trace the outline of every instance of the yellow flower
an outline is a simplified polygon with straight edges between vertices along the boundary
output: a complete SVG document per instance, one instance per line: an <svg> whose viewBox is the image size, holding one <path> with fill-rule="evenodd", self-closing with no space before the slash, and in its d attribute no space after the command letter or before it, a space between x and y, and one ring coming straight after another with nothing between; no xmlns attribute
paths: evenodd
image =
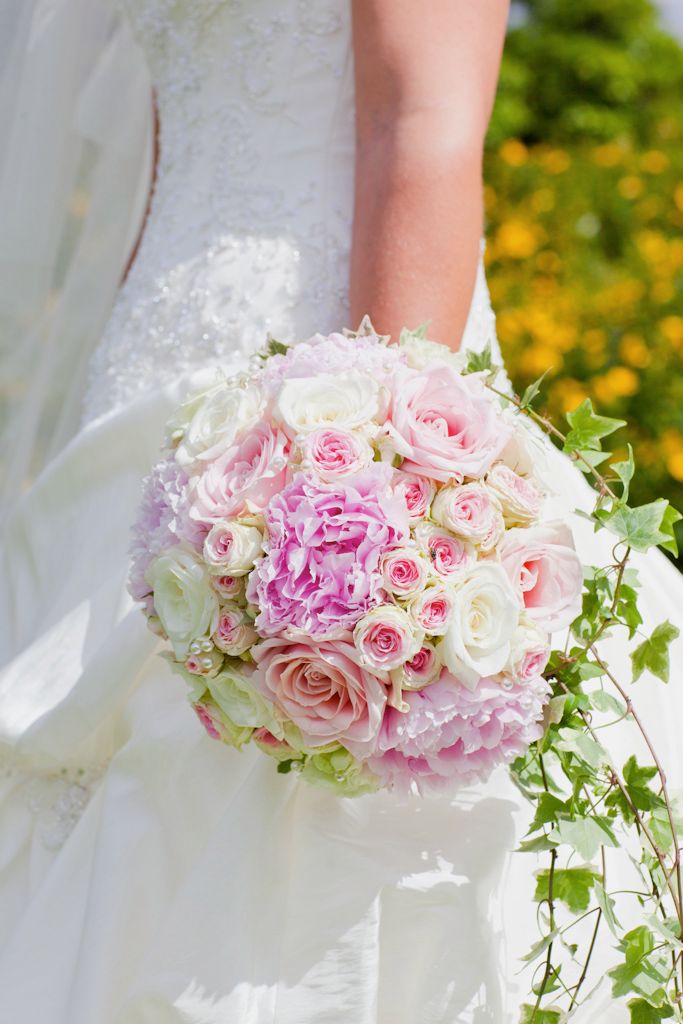
<svg viewBox="0 0 683 1024"><path fill-rule="evenodd" d="M667 468L671 476L678 481L683 481L683 451L680 452L667 458Z"/></svg>
<svg viewBox="0 0 683 1024"><path fill-rule="evenodd" d="M683 346L683 317L680 316L670 315L659 321L659 328L668 343L674 348L679 349Z"/></svg>
<svg viewBox="0 0 683 1024"><path fill-rule="evenodd" d="M642 337L634 333L627 332L623 336L620 343L619 349L621 357L628 363L637 368L643 368L650 364L651 358L651 353L644 341Z"/></svg>
<svg viewBox="0 0 683 1024"><path fill-rule="evenodd" d="M512 166L520 166L526 163L528 159L528 150L524 143L519 140L514 138L509 138L500 147L499 153L504 162Z"/></svg>
<svg viewBox="0 0 683 1024"><path fill-rule="evenodd" d="M560 406L561 411L565 413L575 408L587 397L587 393L583 385L578 381L573 378L564 378L556 383L552 389L551 396L554 405Z"/></svg>
<svg viewBox="0 0 683 1024"><path fill-rule="evenodd" d="M543 154L542 161L547 171L552 174L560 174L567 170L571 164L571 160L568 154L564 150L558 149L552 149Z"/></svg>
<svg viewBox="0 0 683 1024"><path fill-rule="evenodd" d="M555 205L555 193L549 188L545 187L539 189L534 192L531 198L531 207L535 213L542 213L547 212L553 209Z"/></svg>
<svg viewBox="0 0 683 1024"><path fill-rule="evenodd" d="M639 380L637 374L630 368L623 366L615 366L608 370L604 375L596 377L592 382L593 391L600 402L607 404L617 399L631 396L639 389Z"/></svg>
<svg viewBox="0 0 683 1024"><path fill-rule="evenodd" d="M538 228L527 222L520 220L510 220L503 224L499 229L495 239L496 252L499 257L513 259L525 259L529 257L536 251L541 240Z"/></svg>
<svg viewBox="0 0 683 1024"><path fill-rule="evenodd" d="M683 182L682 184L677 185L674 191L674 199L676 206L681 213L683 213Z"/></svg>
<svg viewBox="0 0 683 1024"><path fill-rule="evenodd" d="M654 283L651 290L651 294L655 301L661 304L669 303L675 297L676 291L673 282L669 280L661 280Z"/></svg>
<svg viewBox="0 0 683 1024"><path fill-rule="evenodd" d="M522 350L519 360L519 369L526 376L534 378L538 377L548 369L560 369L562 364L562 356L555 350L544 343L535 343Z"/></svg>
<svg viewBox="0 0 683 1024"><path fill-rule="evenodd" d="M640 163L643 170L651 174L659 174L666 170L669 165L669 158L662 152L658 150L648 150L641 158Z"/></svg>
<svg viewBox="0 0 683 1024"><path fill-rule="evenodd" d="M607 168L616 166L622 160L624 153L622 147L616 143L612 142L600 146L595 149L593 153L594 162L599 166Z"/></svg>
<svg viewBox="0 0 683 1024"><path fill-rule="evenodd" d="M634 175L627 175L620 179L617 186L620 193L625 199L636 199L642 192L644 187L642 179Z"/></svg>

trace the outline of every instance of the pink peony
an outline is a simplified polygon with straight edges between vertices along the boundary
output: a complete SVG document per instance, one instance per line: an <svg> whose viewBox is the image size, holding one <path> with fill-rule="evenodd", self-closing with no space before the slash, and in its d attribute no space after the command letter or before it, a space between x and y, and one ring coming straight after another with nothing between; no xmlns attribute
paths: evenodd
<svg viewBox="0 0 683 1024"><path fill-rule="evenodd" d="M221 457L209 465L203 473L192 480L193 491L190 515L194 520L209 525L219 520L239 515L246 511L260 511L265 507L272 496L282 489L286 479L288 442L284 434L262 422Z"/></svg>
<svg viewBox="0 0 683 1024"><path fill-rule="evenodd" d="M335 484L321 482L302 472L271 501L266 511L267 553L256 565L247 585L247 599L260 609L254 625L262 635L273 636L289 628L317 639L340 635L353 629L360 616L384 599L381 559L387 549L403 542L408 534L407 514L401 502L390 493L391 468L376 462L369 468L346 481Z"/></svg>
<svg viewBox="0 0 683 1024"><path fill-rule="evenodd" d="M137 519L132 531L131 566L128 587L133 599L142 600L150 594L150 587L145 578L148 567L159 554L182 541L194 542L197 529L194 523L189 530L183 498L188 479L184 471L178 467L173 459L159 462L142 482L142 497Z"/></svg>
<svg viewBox="0 0 683 1024"><path fill-rule="evenodd" d="M583 577L582 565L574 549L573 537L570 528L560 522L526 528L513 528L508 531L500 547L501 563L519 596L519 602L541 629L551 633L567 627L581 611L581 597Z"/></svg>
<svg viewBox="0 0 683 1024"><path fill-rule="evenodd" d="M268 699L272 701L284 716L298 727L307 746L316 747L339 741L357 757L367 756L374 747L387 699L387 686L377 675L367 672L360 663L360 657L353 644L346 641L331 641L316 643L271 639L255 647L253 653L258 666L254 681Z"/></svg>
<svg viewBox="0 0 683 1024"><path fill-rule="evenodd" d="M394 492L402 497L405 502L411 521L420 521L426 516L434 494L434 484L425 477L397 470L393 479Z"/></svg>
<svg viewBox="0 0 683 1024"><path fill-rule="evenodd" d="M510 681L480 680L474 691L462 686L444 669L438 680L423 689L404 692L403 696L410 708L406 713L389 706L385 713L374 755L368 760L368 767L388 786L404 792L416 789L422 793L436 792L453 787L454 783L467 784L486 777L499 765L509 763L542 734L542 726L538 723L550 688L542 676L523 686Z"/></svg>
<svg viewBox="0 0 683 1024"><path fill-rule="evenodd" d="M471 376L462 376L449 366L437 365L420 372L400 368L394 376L388 429L391 440L397 452L405 458L401 468L441 481L455 480L460 482L466 477L478 478L484 475L507 443L511 430L500 418L498 410L479 379Z"/></svg>
<svg viewBox="0 0 683 1024"><path fill-rule="evenodd" d="M267 392L272 396L278 391L284 380L295 378L305 378L317 376L323 371L329 374L335 374L353 370L365 372L378 381L383 383L397 367L405 364L405 354L395 346L387 346L375 335L365 335L358 338L349 338L339 332L325 336L318 334L305 341L300 342L290 347L286 354L273 356L266 362L261 381Z"/></svg>
<svg viewBox="0 0 683 1024"><path fill-rule="evenodd" d="M313 471L317 476L326 481L333 481L346 477L367 467L373 459L373 450L365 439L350 431L332 427L316 429L306 436L302 444L303 468Z"/></svg>

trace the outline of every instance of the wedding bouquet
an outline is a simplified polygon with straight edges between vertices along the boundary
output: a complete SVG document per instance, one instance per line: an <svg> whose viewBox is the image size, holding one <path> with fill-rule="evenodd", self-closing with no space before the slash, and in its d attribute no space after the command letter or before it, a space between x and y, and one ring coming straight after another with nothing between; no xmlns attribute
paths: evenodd
<svg viewBox="0 0 683 1024"><path fill-rule="evenodd" d="M541 717L551 689L543 675L550 653L550 634L568 626L581 610L582 569L567 525L543 519L544 488L537 471L537 439L525 421L485 386L482 373L465 372L464 358L412 331L393 346L366 326L357 334L320 335L290 347L272 341L249 373L232 378L214 370L170 422L164 455L147 480L135 536L130 591L143 605L151 627L170 643L169 659L188 684L192 704L208 735L239 748L251 741L278 763L278 771L299 770L304 778L350 795L383 787L422 793L446 789L481 778L525 752L542 734Z"/></svg>

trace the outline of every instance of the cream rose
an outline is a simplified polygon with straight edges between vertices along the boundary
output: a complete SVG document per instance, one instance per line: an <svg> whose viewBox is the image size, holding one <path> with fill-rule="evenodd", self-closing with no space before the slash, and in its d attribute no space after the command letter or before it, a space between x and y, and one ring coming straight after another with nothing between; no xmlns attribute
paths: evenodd
<svg viewBox="0 0 683 1024"><path fill-rule="evenodd" d="M516 631L512 639L510 657L505 670L521 683L527 683L541 675L547 664L551 649L548 634L523 613Z"/></svg>
<svg viewBox="0 0 683 1024"><path fill-rule="evenodd" d="M235 521L224 521L214 525L204 541L204 557L211 573L215 575L237 577L245 575L254 567L255 561L263 552L263 537L261 531L254 526Z"/></svg>
<svg viewBox="0 0 683 1024"><path fill-rule="evenodd" d="M497 545L503 535L505 527L500 505L495 495L480 484L474 483L461 486L446 486L439 490L433 502L431 513L434 520L460 537L480 547L482 552L488 553Z"/></svg>
<svg viewBox="0 0 683 1024"><path fill-rule="evenodd" d="M404 331L399 341L399 348L405 355L408 367L421 370L432 364L441 363L446 364L454 368L457 372L461 372L465 367L467 360L465 353L460 351L455 352L444 345L430 340L412 332Z"/></svg>
<svg viewBox="0 0 683 1024"><path fill-rule="evenodd" d="M263 399L259 388L245 382L243 387L223 380L206 392L191 416L176 451L176 460L182 467L188 467L195 463L215 459L232 445L241 433L257 422L262 411Z"/></svg>
<svg viewBox="0 0 683 1024"><path fill-rule="evenodd" d="M454 586L454 609L443 642L443 656L446 665L456 678L470 689L474 689L479 679L502 671L510 656L511 644L519 619L519 607L516 595L504 570L496 562L483 562L478 564L464 580Z"/></svg>
<svg viewBox="0 0 683 1024"><path fill-rule="evenodd" d="M241 727L259 728L264 727L279 738L283 736L282 728L275 716L272 703L254 686L252 680L255 670L246 665L226 669L213 678L207 680L207 687L215 703L232 722Z"/></svg>
<svg viewBox="0 0 683 1024"><path fill-rule="evenodd" d="M375 419L379 415L381 405L380 388L376 381L369 375L353 371L335 375L323 374L313 377L300 379L294 378L284 382L275 404L274 417L281 422L286 433L293 437L326 427L334 427L346 430L351 430L362 427Z"/></svg>
<svg viewBox="0 0 683 1024"><path fill-rule="evenodd" d="M218 621L219 605L217 596L211 585L209 575L197 554L192 550L179 544L159 556L148 567L145 577L153 591L155 611L172 644L176 657L183 660L187 657L190 643L194 640L206 636L215 630Z"/></svg>
<svg viewBox="0 0 683 1024"><path fill-rule="evenodd" d="M399 606L383 605L372 609L363 615L354 629L353 638L360 657L361 664L373 671L387 671L397 668L416 655L422 645L423 633L419 628L415 628L408 615Z"/></svg>
<svg viewBox="0 0 683 1024"><path fill-rule="evenodd" d="M486 486L493 493L500 504L506 525L511 526L529 526L538 516L542 508L543 496L533 480L523 477L502 462L493 466L486 479Z"/></svg>

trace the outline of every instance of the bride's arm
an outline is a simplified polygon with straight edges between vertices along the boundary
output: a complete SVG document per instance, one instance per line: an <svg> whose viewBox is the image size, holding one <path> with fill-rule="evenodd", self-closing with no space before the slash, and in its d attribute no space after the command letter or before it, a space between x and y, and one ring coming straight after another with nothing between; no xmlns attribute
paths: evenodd
<svg viewBox="0 0 683 1024"><path fill-rule="evenodd" d="M356 154L355 201L351 271L351 314L354 325L368 312L379 331L396 335L402 326L415 327L430 318L430 336L457 349L465 325L474 284L483 216L481 169L484 138L493 103L509 0L352 0L356 90Z"/></svg>

